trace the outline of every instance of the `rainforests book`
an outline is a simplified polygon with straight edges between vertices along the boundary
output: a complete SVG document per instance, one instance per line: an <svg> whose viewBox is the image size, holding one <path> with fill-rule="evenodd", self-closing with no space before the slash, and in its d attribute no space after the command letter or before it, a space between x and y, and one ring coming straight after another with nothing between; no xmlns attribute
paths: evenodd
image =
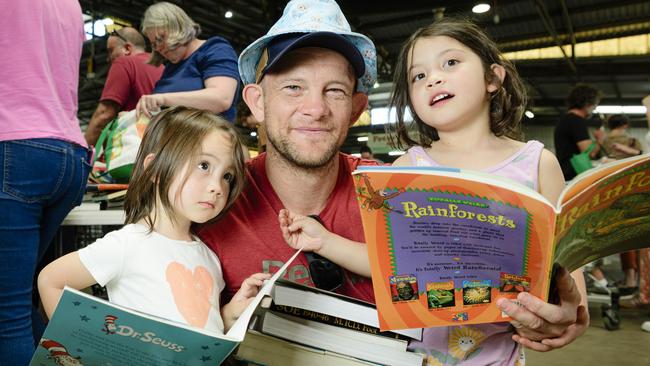
<svg viewBox="0 0 650 366"><path fill-rule="evenodd" d="M525 291L548 301L554 264L562 265L571 271L598 258L632 249L650 246L650 155L643 155L606 164L582 173L566 186L555 205L531 188L508 179L484 173L457 169L422 167L360 167L353 174L368 250L375 297L381 330L502 322L511 320L496 307L496 300L501 297L514 299L519 292Z"/></svg>
<svg viewBox="0 0 650 366"><path fill-rule="evenodd" d="M273 277L264 284L255 298L225 335L205 330L157 317L114 304L77 290L66 287L31 361L30 366L64 365L68 366L121 365L143 366L220 365L243 340L254 311L264 297L270 296L272 287L275 282L297 255L298 251Z"/></svg>

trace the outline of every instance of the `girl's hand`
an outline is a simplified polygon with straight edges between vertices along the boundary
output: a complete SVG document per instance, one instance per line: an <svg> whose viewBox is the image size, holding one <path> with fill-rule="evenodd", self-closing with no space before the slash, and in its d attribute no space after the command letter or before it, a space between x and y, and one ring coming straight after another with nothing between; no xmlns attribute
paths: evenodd
<svg viewBox="0 0 650 366"><path fill-rule="evenodd" d="M153 94L149 95L143 95L138 102L136 106L136 118L139 119L142 114L150 118L152 117L152 113L156 113L160 111L161 107L165 106L164 94Z"/></svg>
<svg viewBox="0 0 650 366"><path fill-rule="evenodd" d="M242 282L240 289L235 294L229 303L223 306L221 310L224 325L226 330L230 329L234 323L253 300L258 293L265 280L271 278L272 274L262 273L257 273L252 275Z"/></svg>
<svg viewBox="0 0 650 366"><path fill-rule="evenodd" d="M318 253L332 234L319 223L315 220L306 216L294 214L288 210L282 209L279 214L280 227L284 238L288 245L295 249L301 249L307 251L312 251Z"/></svg>

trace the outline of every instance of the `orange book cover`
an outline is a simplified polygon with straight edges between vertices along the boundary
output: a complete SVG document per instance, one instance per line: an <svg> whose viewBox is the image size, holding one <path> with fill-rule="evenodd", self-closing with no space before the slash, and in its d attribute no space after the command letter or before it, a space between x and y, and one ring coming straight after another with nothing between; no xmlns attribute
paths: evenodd
<svg viewBox="0 0 650 366"><path fill-rule="evenodd" d="M552 266L556 261L556 242L560 241L562 258L559 262L572 270L587 262L581 259L590 251L596 258L619 251L615 242L597 242L607 248L589 245L592 241L583 235L591 232L587 229L578 232L572 229L579 226L583 217L592 225L596 216L607 211L611 200L625 198L642 201L635 207L646 207L641 219L635 216L634 222L648 222L628 238L625 248L647 246L640 238L650 233L650 177L650 156L630 162L622 162L616 170L607 165L595 170L609 172L571 196L564 206L552 204L537 192L514 181L482 173L452 169L409 167L361 167L353 174L366 239L376 302L381 330L487 323L510 321L495 305L499 297L515 298L519 292L526 291L544 300L548 299ZM619 190L613 186L630 187ZM607 238L613 235L609 229Z"/></svg>

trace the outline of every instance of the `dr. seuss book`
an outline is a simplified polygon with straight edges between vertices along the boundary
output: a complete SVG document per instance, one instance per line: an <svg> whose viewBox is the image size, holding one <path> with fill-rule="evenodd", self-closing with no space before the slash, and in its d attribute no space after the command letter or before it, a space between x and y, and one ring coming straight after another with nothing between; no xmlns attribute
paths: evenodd
<svg viewBox="0 0 650 366"><path fill-rule="evenodd" d="M617 161L595 168L580 175L565 188L556 206L532 189L509 179L483 173L456 169L420 167L361 167L353 174L368 250L375 296L381 329L386 330L510 321L495 305L498 298L514 299L519 292L526 291L544 300L548 299L552 268L555 262L573 270L600 257L650 245L650 156L645 155Z"/></svg>
<svg viewBox="0 0 650 366"><path fill-rule="evenodd" d="M269 296L274 283L298 254L298 251L260 290L258 294L232 327L225 335L212 332L150 315L120 306L73 289L66 287L31 361L30 366L115 366L120 365L143 366L220 365L244 338L250 320L255 309L265 296Z"/></svg>

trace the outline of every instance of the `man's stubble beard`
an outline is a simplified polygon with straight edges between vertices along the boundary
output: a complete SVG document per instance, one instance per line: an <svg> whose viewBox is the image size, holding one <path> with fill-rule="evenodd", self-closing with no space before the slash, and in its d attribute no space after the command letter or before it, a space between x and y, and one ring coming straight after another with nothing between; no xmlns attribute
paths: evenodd
<svg viewBox="0 0 650 366"><path fill-rule="evenodd" d="M302 158L300 153L291 143L287 138L279 138L277 139L267 131L267 136L268 142L277 153L286 163L299 169L308 170L317 170L328 167L336 156L340 146L334 142L319 158L314 159Z"/></svg>

